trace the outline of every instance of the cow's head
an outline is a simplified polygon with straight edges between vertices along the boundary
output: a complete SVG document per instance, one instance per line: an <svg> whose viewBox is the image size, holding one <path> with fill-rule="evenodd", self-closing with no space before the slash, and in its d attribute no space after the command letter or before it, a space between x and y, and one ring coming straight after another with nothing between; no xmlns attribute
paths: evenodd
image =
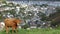
<svg viewBox="0 0 60 34"><path fill-rule="evenodd" d="M15 23L18 25L23 21L19 19L15 19Z"/></svg>

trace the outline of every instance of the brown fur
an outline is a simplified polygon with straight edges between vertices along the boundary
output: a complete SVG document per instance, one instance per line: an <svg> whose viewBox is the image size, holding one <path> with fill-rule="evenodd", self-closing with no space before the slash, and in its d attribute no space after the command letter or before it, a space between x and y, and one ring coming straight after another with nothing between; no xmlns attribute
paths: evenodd
<svg viewBox="0 0 60 34"><path fill-rule="evenodd" d="M10 29L7 28L11 27L12 29L12 34L13 32L13 31L17 29L18 25L17 27L17 24L21 23L21 20L14 18L7 18L3 21L5 22L6 33L8 34L8 30ZM17 32L17 31L16 30L16 32Z"/></svg>

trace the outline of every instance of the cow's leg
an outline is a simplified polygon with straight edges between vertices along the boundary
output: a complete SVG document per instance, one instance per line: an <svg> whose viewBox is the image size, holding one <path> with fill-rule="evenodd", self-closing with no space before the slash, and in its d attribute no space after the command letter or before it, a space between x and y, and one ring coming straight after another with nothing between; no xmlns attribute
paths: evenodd
<svg viewBox="0 0 60 34"><path fill-rule="evenodd" d="M18 32L17 28L16 27L16 32Z"/></svg>
<svg viewBox="0 0 60 34"><path fill-rule="evenodd" d="M17 29L17 25L15 28L16 34L18 30Z"/></svg>
<svg viewBox="0 0 60 34"><path fill-rule="evenodd" d="M12 34L14 34L15 27L12 27Z"/></svg>
<svg viewBox="0 0 60 34"><path fill-rule="evenodd" d="M17 32L15 33L18 34L17 31L18 33L17 26L13 27L16 29L13 31Z"/></svg>
<svg viewBox="0 0 60 34"><path fill-rule="evenodd" d="M16 34L18 34L18 32L17 27L15 28Z"/></svg>
<svg viewBox="0 0 60 34"><path fill-rule="evenodd" d="M9 27L5 26L6 30L6 34L8 34L8 28Z"/></svg>

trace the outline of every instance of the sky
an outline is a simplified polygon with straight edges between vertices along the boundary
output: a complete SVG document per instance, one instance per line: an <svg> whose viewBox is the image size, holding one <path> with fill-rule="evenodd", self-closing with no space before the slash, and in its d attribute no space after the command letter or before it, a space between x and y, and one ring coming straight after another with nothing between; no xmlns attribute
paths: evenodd
<svg viewBox="0 0 60 34"><path fill-rule="evenodd" d="M11 1L60 1L60 0L8 0Z"/></svg>

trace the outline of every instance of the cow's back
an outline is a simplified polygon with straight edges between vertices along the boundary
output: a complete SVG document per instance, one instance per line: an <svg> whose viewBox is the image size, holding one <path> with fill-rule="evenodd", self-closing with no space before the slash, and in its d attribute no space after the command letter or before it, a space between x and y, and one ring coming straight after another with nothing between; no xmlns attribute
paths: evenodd
<svg viewBox="0 0 60 34"><path fill-rule="evenodd" d="M16 19L12 18L6 18L8 19L4 19L6 20L4 21L6 26L13 26L17 23L14 23L14 20Z"/></svg>

